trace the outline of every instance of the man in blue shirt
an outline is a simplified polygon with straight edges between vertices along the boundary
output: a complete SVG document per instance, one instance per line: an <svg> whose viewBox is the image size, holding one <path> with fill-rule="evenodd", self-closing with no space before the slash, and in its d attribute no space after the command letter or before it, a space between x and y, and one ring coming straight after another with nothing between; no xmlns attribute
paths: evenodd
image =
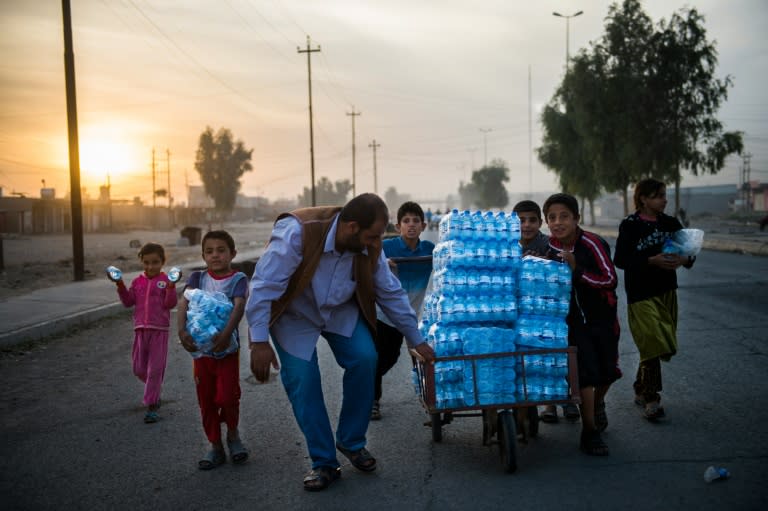
<svg viewBox="0 0 768 511"><path fill-rule="evenodd" d="M419 239L426 226L425 215L419 204L409 201L401 205L398 210L396 228L400 236L384 240L382 245L385 256L389 258L431 256L434 249L434 242ZM375 341L378 358L373 404L371 412L371 420L381 420L380 400L382 395L382 378L395 364L399 357L403 339L403 335L381 309L377 308L377 334ZM407 292L412 309L418 313L421 308L432 268L432 261L418 262L405 262L397 264L390 260L390 265L398 277L403 288Z"/></svg>
<svg viewBox="0 0 768 511"><path fill-rule="evenodd" d="M373 397L377 356L373 340L375 329L375 302L404 334L408 344L429 361L434 360L434 352L419 334L416 316L400 283L390 270L380 245L388 222L388 210L382 199L373 194L363 194L354 198L342 208L303 208L277 218L267 249L255 268L246 309L251 343L251 370L258 381L268 381L271 366L277 368L277 359L269 341L270 335L282 366L280 374L299 426L305 436L313 468L304 478L304 490L321 491L340 477L340 467L335 450L345 455L355 467L364 472L376 470L376 460L366 449L366 437ZM325 338L338 364L344 368L342 405L335 440L323 396L316 346L320 334Z"/></svg>

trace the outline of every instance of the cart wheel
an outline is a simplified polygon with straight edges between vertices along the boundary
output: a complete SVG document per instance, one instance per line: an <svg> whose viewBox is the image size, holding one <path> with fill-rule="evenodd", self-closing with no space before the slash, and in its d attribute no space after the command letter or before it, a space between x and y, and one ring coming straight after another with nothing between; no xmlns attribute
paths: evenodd
<svg viewBox="0 0 768 511"><path fill-rule="evenodd" d="M432 434L432 438L434 442L438 443L442 441L442 418L440 413L432 413L431 416Z"/></svg>
<svg viewBox="0 0 768 511"><path fill-rule="evenodd" d="M527 408L528 428L528 433L529 437L534 438L538 435L539 427L539 418L538 411L536 406L532 406Z"/></svg>
<svg viewBox="0 0 768 511"><path fill-rule="evenodd" d="M503 410L498 413L498 439L502 465L508 473L512 473L516 471L517 466L516 455L516 434L515 421L512 413L508 410Z"/></svg>
<svg viewBox="0 0 768 511"><path fill-rule="evenodd" d="M492 437L496 434L497 417L496 414L497 414L496 410L488 409L482 410L483 428L483 439L482 446L490 445Z"/></svg>

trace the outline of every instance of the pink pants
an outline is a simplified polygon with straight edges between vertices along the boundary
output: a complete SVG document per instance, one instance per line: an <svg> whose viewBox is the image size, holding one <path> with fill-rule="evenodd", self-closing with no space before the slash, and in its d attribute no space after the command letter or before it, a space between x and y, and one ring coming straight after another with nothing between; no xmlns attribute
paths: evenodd
<svg viewBox="0 0 768 511"><path fill-rule="evenodd" d="M169 331L146 329L135 330L135 336L132 354L133 372L145 385L143 400L144 407L159 403L167 358Z"/></svg>

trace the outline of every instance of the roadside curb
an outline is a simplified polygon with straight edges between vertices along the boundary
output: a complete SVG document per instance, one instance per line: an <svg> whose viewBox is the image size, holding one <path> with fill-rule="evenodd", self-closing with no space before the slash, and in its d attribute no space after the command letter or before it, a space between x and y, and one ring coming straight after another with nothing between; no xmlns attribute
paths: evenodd
<svg viewBox="0 0 768 511"><path fill-rule="evenodd" d="M26 342L34 342L54 335L61 334L71 328L84 327L103 318L117 315L122 311L126 311L121 302L117 302L100 306L59 317L33 325L23 327L7 332L0 333L0 348L6 348Z"/></svg>

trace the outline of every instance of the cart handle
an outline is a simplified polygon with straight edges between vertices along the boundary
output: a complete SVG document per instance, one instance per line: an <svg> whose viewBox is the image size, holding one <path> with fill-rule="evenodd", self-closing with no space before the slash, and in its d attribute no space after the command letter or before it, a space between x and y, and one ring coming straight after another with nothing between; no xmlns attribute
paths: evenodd
<svg viewBox="0 0 768 511"><path fill-rule="evenodd" d="M397 264L398 263L408 263L427 262L431 262L433 258L431 254L426 256L421 256L399 257L395 257L387 258Z"/></svg>

